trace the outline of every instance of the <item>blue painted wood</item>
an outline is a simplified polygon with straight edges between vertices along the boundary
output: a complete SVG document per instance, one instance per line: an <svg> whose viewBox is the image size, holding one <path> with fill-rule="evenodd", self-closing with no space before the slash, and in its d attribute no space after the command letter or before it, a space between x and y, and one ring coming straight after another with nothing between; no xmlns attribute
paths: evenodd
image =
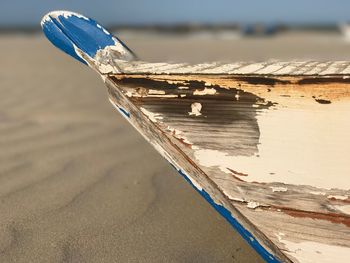
<svg viewBox="0 0 350 263"><path fill-rule="evenodd" d="M55 46L79 61L85 64L88 64L77 52L76 48L78 48L85 54L91 58L94 58L97 52L109 46L121 45L127 53L129 53L130 57L135 57L132 51L126 47L126 46L121 40L114 36L94 20L73 12L65 11L55 11L47 14L42 20L41 24L43 31L46 36Z"/></svg>
<svg viewBox="0 0 350 263"><path fill-rule="evenodd" d="M87 65L86 61L81 58L76 52L72 41L68 37L68 36L63 33L61 28L51 19L50 15L48 15L43 19L42 24L42 28L45 35L50 41L51 43L60 49L64 52L81 62Z"/></svg>

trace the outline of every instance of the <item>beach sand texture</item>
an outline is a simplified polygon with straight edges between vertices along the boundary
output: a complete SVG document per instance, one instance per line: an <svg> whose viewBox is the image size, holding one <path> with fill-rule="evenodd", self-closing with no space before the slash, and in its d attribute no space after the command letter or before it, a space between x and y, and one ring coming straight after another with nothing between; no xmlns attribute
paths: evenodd
<svg viewBox="0 0 350 263"><path fill-rule="evenodd" d="M0 41L0 262L263 262L260 258L215 210L202 198L177 173L113 108L108 101L105 86L97 74L52 47L44 37L35 35L1 35ZM126 38L126 42L143 58L152 61L168 60L198 62L214 60L248 60L272 58L286 59L309 56L322 59L350 59L350 46L336 35L329 38L321 36L314 41L321 44L317 49L302 38L268 39L257 40L251 39L234 41L230 40L160 39L133 37ZM282 45L290 45L289 52L281 50ZM335 45L337 49L328 49L329 44ZM253 47L260 41L260 48ZM266 41L272 41L272 48Z"/></svg>
<svg viewBox="0 0 350 263"><path fill-rule="evenodd" d="M78 63L54 48L41 36L0 36L1 61L0 73L0 262L261 262L260 258L214 209L191 188L185 181L113 108L107 100L107 93L103 82L93 71Z"/></svg>

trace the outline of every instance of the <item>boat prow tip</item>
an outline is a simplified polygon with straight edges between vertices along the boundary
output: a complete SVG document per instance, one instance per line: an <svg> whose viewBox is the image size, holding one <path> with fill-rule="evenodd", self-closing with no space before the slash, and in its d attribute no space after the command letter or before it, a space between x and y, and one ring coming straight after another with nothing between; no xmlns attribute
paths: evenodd
<svg viewBox="0 0 350 263"><path fill-rule="evenodd" d="M44 33L51 43L66 53L70 55L79 61L90 66L100 72L105 74L100 66L106 59L106 64L110 63L110 59L116 59L128 61L134 60L136 57L134 54L125 44L94 20L74 12L61 10L63 11L54 11L50 12L43 17L41 24ZM103 55L101 59L101 54Z"/></svg>

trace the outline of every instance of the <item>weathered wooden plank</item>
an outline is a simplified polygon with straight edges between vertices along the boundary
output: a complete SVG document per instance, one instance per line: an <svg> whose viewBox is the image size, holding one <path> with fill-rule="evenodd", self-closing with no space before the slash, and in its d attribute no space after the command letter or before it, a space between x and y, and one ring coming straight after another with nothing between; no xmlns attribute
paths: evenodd
<svg viewBox="0 0 350 263"><path fill-rule="evenodd" d="M316 75L320 76L345 75L349 74L349 67L350 63L346 61L314 61L280 62L260 62L256 63L244 62L239 62L227 64L216 62L198 64L176 63L172 64L164 63L150 63L142 61L125 61L118 59L113 59L113 52L108 59L97 55L94 59L98 62L98 70L104 74L116 74L120 73L131 74L187 74L219 74L240 75L244 74L249 75L263 75L286 76L312 76ZM118 67L111 67L111 65L118 65Z"/></svg>
<svg viewBox="0 0 350 263"><path fill-rule="evenodd" d="M335 258L334 251L339 251L338 257L344 259L350 253L350 218L349 203L350 187L348 179L349 170L346 152L350 145L348 137L350 126L347 121L350 111L350 92L348 76L314 76L298 75L294 76L193 74L167 75L120 74L108 76L108 81L113 102L129 111L131 106L134 112L129 115L136 114L140 125L153 126L154 130L146 132L146 137L152 141L154 136L159 136L156 148L160 148L170 160L184 154L185 159L176 161L176 167L183 167L200 189L204 189L220 203L225 199L225 207L233 207L240 212L242 223L246 220L248 229L261 238L262 243L271 241L275 244L266 246L273 250L274 245L290 259L296 262L313 262L316 258L319 263ZM163 148L162 137L166 137L175 148ZM318 71L325 71L323 64L309 63L310 68L319 67ZM114 90L119 90L124 96L121 102ZM139 130L144 133L148 128L144 127ZM208 187L207 182L213 183L213 188ZM194 172L193 167L199 169L200 173ZM288 259L276 254L283 261ZM192 167L185 168L187 161ZM256 229L249 228L249 224L253 225ZM149 122L142 124L147 118Z"/></svg>

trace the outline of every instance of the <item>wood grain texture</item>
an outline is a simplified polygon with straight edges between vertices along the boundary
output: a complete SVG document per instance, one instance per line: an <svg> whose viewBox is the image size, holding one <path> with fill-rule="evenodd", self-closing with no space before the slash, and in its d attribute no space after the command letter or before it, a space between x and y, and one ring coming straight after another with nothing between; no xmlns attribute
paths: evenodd
<svg viewBox="0 0 350 263"><path fill-rule="evenodd" d="M312 76L317 75L321 76L346 75L350 73L350 63L347 61L306 61L284 62L275 62L277 61L255 63L249 62L224 63L216 62L196 64L178 63L168 64L170 63L152 63L141 61L130 62L112 58L114 57L118 58L118 54L114 55L112 51L108 58L94 58L98 60L98 65L102 70L100 71L106 74L119 73L132 74L136 73L149 74L220 74L238 75L242 74L251 75L272 75L276 76L291 75L298 76L302 75L307 76ZM108 69L103 68L108 66ZM110 66L112 65L119 65L117 66Z"/></svg>
<svg viewBox="0 0 350 263"><path fill-rule="evenodd" d="M350 112L349 62L320 63L316 62L284 63L232 64L228 65L206 64L188 66L183 64L172 65L136 62L122 67L128 74L110 74L106 80L112 102L158 151L176 167L183 169L198 189L204 189L218 203L222 204L247 229L254 235L257 241L280 261L307 262L345 262L350 254L349 171L347 152L350 146L348 117Z"/></svg>

